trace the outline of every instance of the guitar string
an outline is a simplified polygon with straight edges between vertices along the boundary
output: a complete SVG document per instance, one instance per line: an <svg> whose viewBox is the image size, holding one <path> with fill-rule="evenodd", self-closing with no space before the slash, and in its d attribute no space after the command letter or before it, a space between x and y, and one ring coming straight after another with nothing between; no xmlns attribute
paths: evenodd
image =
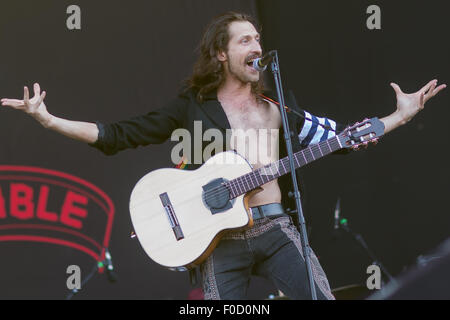
<svg viewBox="0 0 450 320"><path fill-rule="evenodd" d="M270 177L268 181L266 182L264 184L276 179L276 178L281 176L290 172L290 166L288 157L278 161L277 167L282 166L285 172L283 173L278 170L274 174L271 169L272 174L266 176ZM258 174L261 174L260 170L258 170L237 179L244 181L249 187L251 182L253 186L254 177L258 184ZM303 166L313 161L309 161L304 162L299 160L299 155L303 152L304 159L306 159L304 152L306 150L302 150L301 152L296 153L294 158L297 163L298 168ZM313 153L316 153L318 149L323 157L323 154L319 145L312 145L311 147L313 160L315 160ZM235 183L231 183L231 187L238 185L239 187L239 183L237 180ZM270 165L262 168L271 168L273 167ZM253 190L257 187L254 187L244 193ZM260 176L263 182L264 182L263 176Z"/></svg>
<svg viewBox="0 0 450 320"><path fill-rule="evenodd" d="M254 177L257 183L257 175L260 169L266 168L270 168L271 165L269 165L230 181L227 183L209 190L205 192L203 196L204 198L213 196L216 197L224 196L229 193L235 193L233 188L242 195L252 190L256 189L256 187L246 191L245 182L249 187L251 182L253 186ZM335 141L329 142L330 138L315 145L311 145L310 148L301 151L293 155L298 155L302 153L303 157L307 160L306 158L305 151L311 150L312 160L301 164L300 167L309 163L324 156L321 148L326 145L331 150L331 145L336 144L334 147L340 147L337 138ZM277 163L281 164L285 169L285 165L289 164L289 158L285 158L278 161ZM320 157L314 157L314 155L318 149L321 155ZM273 179L266 182L267 183L271 181L277 179L273 177ZM291 170L287 170L287 172L279 176L281 176L285 174ZM231 190L225 187L230 186ZM242 193L241 188L246 192ZM325 151L330 152L325 155L335 151ZM297 162L301 162L296 157ZM242 182L238 182L239 178ZM223 189L224 186L226 190ZM276 174L271 175L275 176ZM276 173L280 173L279 171Z"/></svg>
<svg viewBox="0 0 450 320"><path fill-rule="evenodd" d="M249 173L243 176L233 180L226 184L231 187L231 192L235 194L234 189L240 194L244 194L252 190L256 189L256 187L246 190L245 182L249 186L254 182L253 178L255 178L256 182L259 183L257 174L261 172L258 170ZM223 183L220 187L216 187L204 193L204 197L213 196L223 196L228 193L228 189L226 190L223 189L224 185ZM311 146L311 149L317 149L311 152L312 154L313 160L320 158L324 156L322 151L319 147L319 144L325 144L325 143L320 143L316 145ZM289 160L286 158L278 161L284 168L286 171L286 168L289 164ZM316 153L318 149L322 155L315 158L312 152ZM290 171L290 170L285 173L281 174L279 170L274 174L272 174L272 177L276 176L277 174L283 175ZM300 167L313 161L306 162L298 166ZM331 152L328 153L332 152L331 147L328 143L326 143ZM265 183L276 179L273 178ZM240 185L242 188L245 192L242 192ZM296 157L297 162L299 162Z"/></svg>
<svg viewBox="0 0 450 320"><path fill-rule="evenodd" d="M241 179L249 185L248 181L252 182L253 181L250 175L255 174L260 170L257 170L240 177L228 182L227 185L231 187L231 192L223 183L220 187L216 187L204 193L203 197L212 196L222 196L226 195L230 193L234 193L233 186L238 193L241 193L235 197L244 194L257 188L245 191L245 185L236 180ZM300 167L324 156L321 149L326 143L328 147L331 150L330 144L337 143L337 147L338 147L335 151L342 149L338 138L342 135L338 135L332 138L331 138L310 146L311 147L298 152L293 156L301 154L306 159L305 151L310 150L313 160L305 163L300 166ZM321 155L320 157L314 157L313 148L320 151ZM279 160L278 163L288 160L286 157L285 159ZM245 192L239 191L241 190L240 185L242 185ZM376 136L365 142L371 142L370 140L376 139ZM334 138L336 140L329 142ZM276 178L268 181L269 182ZM225 186L226 190L223 189Z"/></svg>
<svg viewBox="0 0 450 320"><path fill-rule="evenodd" d="M256 170L258 171L254 171L228 182L227 185L232 188L231 192L234 193L233 187L240 194L244 194L252 190L256 189L256 187L246 191L245 183L250 186L250 181L253 185L253 179L254 177L258 183L256 175L260 169ZM222 188L227 186L223 183L220 187L216 187L212 189L205 192L204 197L211 196L223 196L230 192ZM312 151L311 153L313 160L305 163L303 163L298 167L300 167L309 163L324 156L322 150L318 147L327 144L329 149L331 150L331 146L327 143L328 139L317 144L312 145L310 149L316 149L314 152L320 151L321 156L317 157L314 157L314 153ZM277 162L281 164L285 168L284 164L289 165L289 159L285 158ZM297 155L308 150L303 150L295 154ZM242 193L240 186L242 185L242 189L246 192ZM291 171L290 170L285 173L280 175L281 176ZM337 140L331 142L336 144ZM275 178L266 182L267 183L275 179ZM237 181L239 178L242 182ZM304 158L308 158L303 154ZM277 171L278 175L281 172ZM332 150L328 153L333 152ZM267 168L266 166L262 168ZM276 174L271 175L275 176ZM340 149L334 150L336 151ZM297 162L299 162L297 158Z"/></svg>

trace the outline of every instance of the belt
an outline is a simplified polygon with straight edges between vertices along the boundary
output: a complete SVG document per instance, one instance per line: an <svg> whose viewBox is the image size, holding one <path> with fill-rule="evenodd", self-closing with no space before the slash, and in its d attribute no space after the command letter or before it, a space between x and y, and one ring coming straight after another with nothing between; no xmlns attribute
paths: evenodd
<svg viewBox="0 0 450 320"><path fill-rule="evenodd" d="M280 203L270 203L272 204L267 204L250 208L252 212L253 218L253 220L260 219L266 217L272 217L286 215L285 211L283 207Z"/></svg>

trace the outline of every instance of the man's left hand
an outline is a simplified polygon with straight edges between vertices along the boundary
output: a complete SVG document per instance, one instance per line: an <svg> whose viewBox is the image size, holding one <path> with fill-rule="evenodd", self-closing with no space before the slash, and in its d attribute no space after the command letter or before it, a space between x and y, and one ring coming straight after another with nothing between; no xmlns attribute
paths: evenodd
<svg viewBox="0 0 450 320"><path fill-rule="evenodd" d="M447 87L445 83L437 87L438 80L432 80L426 85L421 89L415 93L409 94L404 93L398 85L394 83L390 83L396 93L397 101L397 112L400 116L404 123L409 121L420 111L425 108L425 103L433 97L437 95L440 91Z"/></svg>

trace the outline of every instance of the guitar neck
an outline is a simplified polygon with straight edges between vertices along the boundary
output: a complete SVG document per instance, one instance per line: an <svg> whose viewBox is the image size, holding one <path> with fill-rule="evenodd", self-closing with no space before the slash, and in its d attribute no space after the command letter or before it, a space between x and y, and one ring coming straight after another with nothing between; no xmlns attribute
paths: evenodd
<svg viewBox="0 0 450 320"><path fill-rule="evenodd" d="M235 198L259 187L282 176L291 172L291 170L288 157L285 158L247 174L227 182L226 185L230 192L232 198ZM295 169L302 167L305 165L343 148L340 142L339 135L332 138L310 146L300 151L293 154Z"/></svg>

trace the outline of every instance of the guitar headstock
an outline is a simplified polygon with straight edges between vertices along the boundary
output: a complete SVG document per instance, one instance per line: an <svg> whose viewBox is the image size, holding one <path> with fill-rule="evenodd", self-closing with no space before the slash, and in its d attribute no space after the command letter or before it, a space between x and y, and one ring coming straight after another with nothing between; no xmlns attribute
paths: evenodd
<svg viewBox="0 0 450 320"><path fill-rule="evenodd" d="M376 144L381 136L383 136L385 128L384 123L377 118L370 119L365 119L363 122L354 124L354 125L345 129L339 136L340 141L343 148L353 149L357 149L361 146L366 146L370 143Z"/></svg>

